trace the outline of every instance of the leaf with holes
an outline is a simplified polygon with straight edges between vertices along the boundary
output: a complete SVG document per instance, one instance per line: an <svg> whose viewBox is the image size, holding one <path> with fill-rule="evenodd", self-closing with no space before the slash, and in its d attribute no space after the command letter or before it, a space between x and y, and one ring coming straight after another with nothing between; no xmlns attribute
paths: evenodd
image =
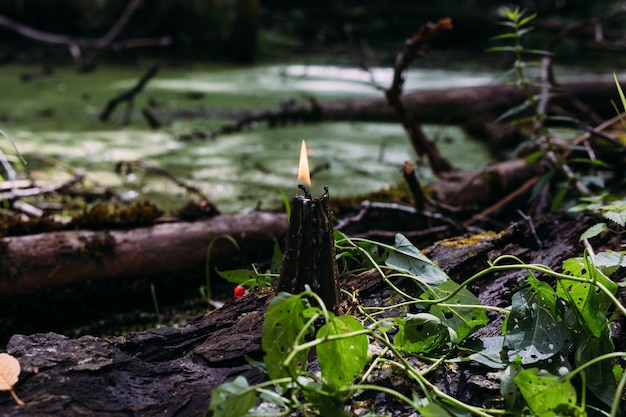
<svg viewBox="0 0 626 417"><path fill-rule="evenodd" d="M337 336L341 335L346 337L327 339L316 346L317 356L324 379L338 387L343 387L351 384L355 375L361 373L368 360L368 339L365 334L351 335L349 334L363 329L363 325L352 316L342 316L338 317L329 312L329 322L323 325L317 332L317 338L325 339L331 336Z"/></svg>
<svg viewBox="0 0 626 417"><path fill-rule="evenodd" d="M456 332L458 339L458 343L460 343L477 329L487 323L488 319L484 309L480 308L481 304L477 297L465 288L461 288L457 283L449 279L437 287L432 287L432 290L438 298L443 298L458 290L451 298L445 301L446 305L434 304L430 308L429 312L440 319L447 326L448 326Z"/></svg>
<svg viewBox="0 0 626 417"><path fill-rule="evenodd" d="M557 288L557 295L563 299L568 301L576 310L580 316L579 325L589 330L595 337L599 337L605 326L608 320L607 315L612 302L609 296L591 283L583 282L567 279L560 279ZM573 258L566 260L563 264L563 268L564 272L582 278L589 278L589 271L594 267L589 261L583 258ZM617 290L617 285L609 279L600 271L596 269L594 274L597 282L602 284L613 293Z"/></svg>
<svg viewBox="0 0 626 417"><path fill-rule="evenodd" d="M419 313L417 314L409 314L406 319L398 319L394 321L398 326L398 331L393 340L395 346L401 351L415 353L421 353L436 352L444 348L450 349L456 342L457 336L455 332L441 321L438 317L428 313Z"/></svg>
<svg viewBox="0 0 626 417"><path fill-rule="evenodd" d="M264 359L270 378L275 379L283 377L296 375L307 367L308 350L304 350L298 353L290 363L284 364L285 360L292 351L295 344L303 341L296 340L306 323L303 311L309 307L307 302L299 296L282 292L273 298L267 308L262 330L262 348L265 353ZM305 335L312 334L313 328L305 330Z"/></svg>
<svg viewBox="0 0 626 417"><path fill-rule="evenodd" d="M616 379L613 373L613 367L615 364L615 358L608 358L602 361L593 363L584 369L585 379L586 385L593 394L607 405L611 406L616 394L617 386ZM585 338L580 341L577 347L575 355L575 362L576 366L581 366L592 359L616 351L607 326L598 338Z"/></svg>
<svg viewBox="0 0 626 417"><path fill-rule="evenodd" d="M471 341L469 347L472 347L481 344L474 349L475 352L468 356L468 360L472 360L494 369L503 369L507 367L507 363L503 362L501 355L503 346L504 336L489 336L480 338L479 340Z"/></svg>
<svg viewBox="0 0 626 417"><path fill-rule="evenodd" d="M563 323L563 307L560 301L557 301L555 292L549 285L536 279L530 272L525 287L512 296L511 312L504 323L505 335L503 347L511 363L518 355L521 359L521 363L526 365L550 358L557 353L565 346L566 334Z"/></svg>
<svg viewBox="0 0 626 417"><path fill-rule="evenodd" d="M256 401L255 391L251 389L245 377L239 376L231 382L224 383L214 388L211 393L210 405L204 417L238 417L246 415L249 410L255 405Z"/></svg>
<svg viewBox="0 0 626 417"><path fill-rule="evenodd" d="M519 388L515 382L516 377L523 369L521 364L517 362L513 362L503 371L500 380L500 392L506 403L509 409L514 409L518 407L521 400L521 394Z"/></svg>
<svg viewBox="0 0 626 417"><path fill-rule="evenodd" d="M450 279L445 272L444 272L427 257L420 252L406 237L401 234L396 234L394 246L397 250L389 250L385 263L389 266L400 270L416 277L421 281L429 285L438 285Z"/></svg>
<svg viewBox="0 0 626 417"><path fill-rule="evenodd" d="M568 379L551 374L543 370L536 368L522 370L515 378L515 382L518 386L523 397L534 414L544 416L585 415L585 411L577 405L577 395L575 389Z"/></svg>
<svg viewBox="0 0 626 417"><path fill-rule="evenodd" d="M14 399L21 407L25 404L18 398L13 389L13 386L17 383L21 369L19 361L14 357L6 353L0 353L0 391L9 391Z"/></svg>

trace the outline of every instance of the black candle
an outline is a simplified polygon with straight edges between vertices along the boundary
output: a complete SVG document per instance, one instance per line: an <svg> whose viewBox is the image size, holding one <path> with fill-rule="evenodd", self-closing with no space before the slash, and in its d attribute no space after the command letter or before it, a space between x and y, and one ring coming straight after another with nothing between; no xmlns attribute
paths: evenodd
<svg viewBox="0 0 626 417"><path fill-rule="evenodd" d="M324 195L317 197L313 197L304 185L298 185L305 195L297 195L293 198L289 229L277 290L296 294L302 292L307 284L323 300L328 309L336 311L339 304L338 270L335 255L335 250L328 189L324 186ZM303 168L302 152L306 158L306 149L303 143L300 167ZM308 176L308 161L306 167L306 176Z"/></svg>

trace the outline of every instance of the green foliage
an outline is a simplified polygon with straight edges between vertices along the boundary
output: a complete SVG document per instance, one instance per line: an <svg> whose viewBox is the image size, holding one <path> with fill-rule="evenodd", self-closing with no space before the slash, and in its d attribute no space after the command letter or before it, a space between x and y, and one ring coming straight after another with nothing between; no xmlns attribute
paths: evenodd
<svg viewBox="0 0 626 417"><path fill-rule="evenodd" d="M273 298L266 311L262 335L262 348L265 353L264 360L271 378L276 379L286 376L293 376L306 369L308 361L308 349L304 349L294 352L294 346L303 340L305 336L313 334L314 330L312 324L304 315L310 312L307 300L301 296L293 296L287 293L280 293ZM287 360L291 354L291 361Z"/></svg>
<svg viewBox="0 0 626 417"><path fill-rule="evenodd" d="M565 331L563 327L563 313L562 306L556 298L553 290L549 285L537 279L530 273L526 285L512 297L511 312L504 325L505 335L503 344L504 350L507 354L509 362L513 362L518 356L523 365L531 364L551 358L561 350L565 343Z"/></svg>
<svg viewBox="0 0 626 417"><path fill-rule="evenodd" d="M446 299L445 303L435 303L429 308L430 313L442 320L453 330L456 335L456 339L460 342L464 340L474 332L478 328L487 323L488 319L485 311L477 297L467 290L448 278L446 281L439 285L431 288L432 292L440 299Z"/></svg>
<svg viewBox="0 0 626 417"><path fill-rule="evenodd" d="M325 380L337 387L341 387L351 383L356 375L360 374L368 361L368 337L364 334L360 334L350 337L334 337L364 330L362 324L352 316L343 316L339 317L329 314L329 321L318 330L316 338L323 340L316 347L317 357Z"/></svg>
<svg viewBox="0 0 626 417"><path fill-rule="evenodd" d="M617 379L625 372L615 361L615 357L626 357L625 352L615 352L608 327L613 310L626 316L626 309L615 297L618 286L607 277L626 263L622 254L604 252L563 261L563 272L556 272L543 265L528 265L511 256L500 257L483 270L461 284L456 283L401 235L397 235L394 246L363 239L353 239L336 232L337 258L346 261L345 270L351 263L358 271L365 264L379 269L382 278L404 300L395 305L372 308L358 306L353 315L338 316L328 311L317 295L308 290L300 294L279 293L268 305L262 332L264 363L270 378L267 382L250 387L241 378L214 389L208 415L253 415L248 412L259 399L274 405L277 415L290 414L348 416L343 404L359 391L376 390L395 397L424 415L442 416L496 415L500 413L466 404L443 393L426 378L426 372L414 367L407 359L412 356L433 363L432 368L450 361L470 360L501 371L501 392L511 415L555 416L562 415L583 415L586 411L586 394L590 393L613 410L619 406ZM466 286L487 274L508 271L513 269L524 270L529 274L507 309L484 306ZM393 389L365 383L371 372L384 364L405 373L407 380L415 381L417 393L410 398ZM488 323L487 309L495 310L505 315L501 334L475 339L470 338L476 329ZM399 279L416 282L414 293L405 293L393 284ZM395 315L378 321L375 315L387 311ZM554 279L555 285L539 279L539 275ZM313 372L315 362L319 364L319 372ZM409 304L415 312L406 311ZM373 351L382 352L371 357Z"/></svg>
<svg viewBox="0 0 626 417"><path fill-rule="evenodd" d="M458 342L457 334L448 326L443 323L440 318L428 313L420 313L418 314L410 314L404 319L396 319L395 323L398 327L398 331L394 338L394 344L400 351L414 353L445 352Z"/></svg>
<svg viewBox="0 0 626 417"><path fill-rule="evenodd" d="M256 402L256 397L255 392L251 390L244 376L239 376L231 382L224 383L212 390L211 395L210 407L205 414L206 417L239 417L243 416L253 407Z"/></svg>
<svg viewBox="0 0 626 417"><path fill-rule="evenodd" d="M596 223L585 231L580 238L581 241L595 237L606 231L610 231L619 237L624 231L623 229L626 224L626 198L618 199L607 194L600 194L598 195L581 198L581 203L568 209L572 212L590 211L599 214L605 219L614 224L614 228L609 227L609 223L605 222Z"/></svg>
<svg viewBox="0 0 626 417"><path fill-rule="evenodd" d="M577 405L577 394L575 388L568 379L548 373L544 370L536 368L522 370L515 378L515 382L519 387L521 393L534 415L547 416L578 415L583 415L585 410Z"/></svg>
<svg viewBox="0 0 626 417"><path fill-rule="evenodd" d="M438 285L444 283L449 280L446 274L437 266L425 256L403 235L396 234L394 248L384 248L383 257L386 265L413 276L417 278L422 282L429 285Z"/></svg>

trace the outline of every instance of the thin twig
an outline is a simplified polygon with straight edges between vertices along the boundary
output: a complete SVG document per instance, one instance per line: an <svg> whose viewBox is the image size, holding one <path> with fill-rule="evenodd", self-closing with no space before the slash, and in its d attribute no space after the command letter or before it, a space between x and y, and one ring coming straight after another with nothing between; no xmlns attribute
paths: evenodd
<svg viewBox="0 0 626 417"><path fill-rule="evenodd" d="M149 80L156 75L159 69L159 64L154 64L149 69L139 80L134 87L109 100L106 106L98 118L104 122L108 120L111 114L121 102L127 102L127 109L123 122L124 120L123 126L127 123L130 116L128 113L132 110L134 97L141 92Z"/></svg>
<svg viewBox="0 0 626 417"><path fill-rule="evenodd" d="M442 31L452 29L452 22L450 18L444 18L435 23L430 23L421 27L406 43L403 51L399 53L396 59L392 84L385 92L386 99L390 106L396 111L405 129L418 156L426 155L432 170L436 175L454 170L452 164L441 155L435 143L429 140L422 127L405 107L401 99L406 70L411 63L418 55L422 55L426 52L429 42Z"/></svg>

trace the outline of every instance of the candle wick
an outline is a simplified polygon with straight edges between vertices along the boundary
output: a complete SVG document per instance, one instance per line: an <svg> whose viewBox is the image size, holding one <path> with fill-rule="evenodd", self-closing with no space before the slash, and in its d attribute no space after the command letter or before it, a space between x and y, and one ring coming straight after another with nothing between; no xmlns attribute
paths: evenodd
<svg viewBox="0 0 626 417"><path fill-rule="evenodd" d="M307 199L312 199L312 197L310 193L304 184L298 184L298 188L300 188L304 193L304 194Z"/></svg>

